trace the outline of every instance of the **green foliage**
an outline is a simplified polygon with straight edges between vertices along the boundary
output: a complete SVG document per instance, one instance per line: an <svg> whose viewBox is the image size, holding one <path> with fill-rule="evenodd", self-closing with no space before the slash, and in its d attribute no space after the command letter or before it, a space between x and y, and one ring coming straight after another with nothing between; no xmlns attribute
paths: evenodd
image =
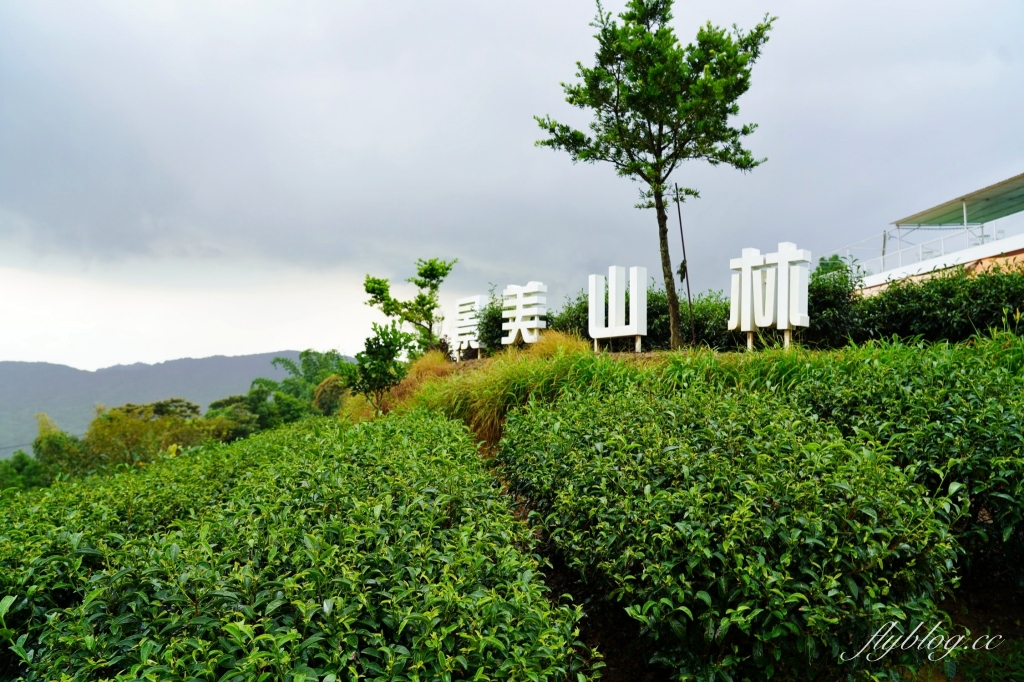
<svg viewBox="0 0 1024 682"><path fill-rule="evenodd" d="M991 650L985 651L969 649L961 652L955 661L958 672L957 680L983 680L987 682L1017 682L1024 679L1024 640L1008 640L1002 642ZM992 631L991 635L999 634Z"/></svg>
<svg viewBox="0 0 1024 682"><path fill-rule="evenodd" d="M594 24L598 45L593 68L577 63L578 83L562 85L569 105L594 112L589 134L547 117L534 117L547 136L536 145L568 152L573 162L610 162L619 175L644 183L639 208L656 208L663 273L670 311L672 346L680 346L679 311L667 241L666 193L671 174L686 160L701 159L714 165L725 164L747 171L763 163L742 147L742 139L756 130L753 124L732 127L729 119L738 114L737 100L749 89L751 68L759 56L774 20L768 17L748 33L735 28L730 32L707 23L698 30L695 43L682 47L670 25L672 0L630 0L617 21L599 5ZM696 190L684 189L679 194L697 197Z"/></svg>
<svg viewBox="0 0 1024 682"><path fill-rule="evenodd" d="M52 479L50 472L37 460L21 450L17 450L10 459L0 461L0 496L6 490L30 490L35 488L48 486Z"/></svg>
<svg viewBox="0 0 1024 682"><path fill-rule="evenodd" d="M533 535L514 516L483 466L464 426L420 412L363 424L343 433L336 421L310 420L229 445L195 451L139 471L55 486L23 504L0 507L0 595L8 595L5 626L16 646L0 652L0 677L20 675L27 680L52 679L55 670L73 679L309 680L366 679L421 680L449 679L566 680L585 674L574 642L579 610L552 604L540 578Z"/></svg>
<svg viewBox="0 0 1024 682"><path fill-rule="evenodd" d="M298 364L289 358L275 357L271 364L288 372L290 376L278 382L273 382L273 389L279 391L306 402L312 402L317 386L330 376L342 374L350 362L336 350L321 352L308 349L300 352ZM270 380L263 379L267 386L271 386Z"/></svg>
<svg viewBox="0 0 1024 682"><path fill-rule="evenodd" d="M976 339L971 345L874 343L842 353L805 356L791 362L750 365L755 380L787 387L792 402L837 426L849 439L865 434L891 445L897 465L915 468L914 479L939 495L946 491L970 507L971 515L957 528L958 539L967 551L967 564L990 555L1020 557L1024 529L1024 339L1008 333L998 333L988 338Z"/></svg>
<svg viewBox="0 0 1024 682"><path fill-rule="evenodd" d="M347 386L354 392L363 395L379 413L386 410L385 399L390 389L399 384L406 375L406 364L400 360L402 354L411 347L413 336L403 331L395 321L389 325L383 326L372 323L374 335L366 339L364 350L356 355L356 365L347 369L346 380Z"/></svg>
<svg viewBox="0 0 1024 682"><path fill-rule="evenodd" d="M225 442L296 421L311 413L327 414L321 409L334 405L334 413L340 405L340 396L335 394L331 400L316 402L317 388L326 383L336 383L353 365L336 350L321 352L308 349L301 352L298 363L283 357L274 358L272 364L287 371L289 376L279 382L264 378L255 379L246 395L230 396L210 403L206 416L218 440Z"/></svg>
<svg viewBox="0 0 1024 682"><path fill-rule="evenodd" d="M684 678L837 679L858 666L838 660L839 652L854 654L876 629L891 620L907 623L937 618L936 597L949 589L957 548L948 530L959 514L949 499L933 497L893 462L894 448L869 439L844 439L837 428L817 422L770 392L720 391L706 385L661 395L658 387L626 386L614 390L572 391L553 404L532 403L509 417L497 459L513 493L529 500L533 520L583 580L602 587L636 619L654 641L655 656ZM914 663L923 656L918 652L887 663Z"/></svg>
<svg viewBox="0 0 1024 682"><path fill-rule="evenodd" d="M182 399L171 399L143 405L128 404L120 407L98 410L96 418L90 423L83 442L90 472L106 470L125 464L132 465L154 461L157 455L172 446L181 447L196 446L212 438L205 422L199 418L199 407Z"/></svg>
<svg viewBox="0 0 1024 682"><path fill-rule="evenodd" d="M35 460L46 472L48 477L76 477L109 472L125 465L142 465L155 461L163 452L197 446L210 441L228 441L250 434L258 428L257 419L247 408L248 397L237 396L214 402L206 417L201 417L199 407L179 397L142 405L128 404L114 408L99 408L83 439L64 433L45 415L39 415L39 434L33 444ZM284 399L304 410L304 403L282 393Z"/></svg>
<svg viewBox="0 0 1024 682"><path fill-rule="evenodd" d="M917 338L932 342L943 341L962 342L991 329L1010 329L1020 333L1018 312L1024 307L1024 270L995 268L977 274L958 267L917 281L906 279L891 283L882 291L865 296L857 294L861 281L854 268L835 259L821 263L811 276L809 294L810 327L796 334L797 341L812 347L835 348L849 343L896 337L907 340Z"/></svg>
<svg viewBox="0 0 1024 682"><path fill-rule="evenodd" d="M81 440L75 436L62 432L52 420L45 414L36 415L38 421L39 433L32 445L33 453L37 461L53 475L80 476L94 471L96 466Z"/></svg>
<svg viewBox="0 0 1024 682"><path fill-rule="evenodd" d="M344 376L337 374L333 374L326 377L315 389L312 403L314 408L325 416L330 416L338 413L347 394L347 388Z"/></svg>
<svg viewBox="0 0 1024 682"><path fill-rule="evenodd" d="M479 322L478 329L478 338L483 348L493 352L502 349L501 340L505 334L502 328L503 319L502 315L503 301L495 292L495 288L492 284L487 302L478 315Z"/></svg>
<svg viewBox="0 0 1024 682"><path fill-rule="evenodd" d="M272 429L298 420L312 411L312 403L278 389L278 383L265 379L256 379L240 405L245 411L237 410L233 418L246 419L255 420L255 431ZM228 413L217 413L227 417ZM250 423L241 421L238 423Z"/></svg>
<svg viewBox="0 0 1024 682"><path fill-rule="evenodd" d="M1009 329L1022 334L1019 311L1024 310L1024 269L995 269L975 274L959 268L919 281L904 280L892 283L883 291L864 297L857 292L863 283L854 268L837 259L823 260L809 278L809 304L810 327L796 330L794 337L798 343L813 348L839 348L849 343L896 337L907 340L962 342L991 329ZM693 303L698 345L718 350L738 350L745 347L744 334L728 331L729 300L721 293L712 291L697 295ZM644 341L644 349L663 350L671 347L668 301L665 289L654 287L648 291L648 334ZM582 291L574 298L567 298L562 309L549 316L549 328L589 340L587 295ZM781 343L781 334L773 330L761 330L761 343L769 346ZM610 343L612 350L632 351L632 339Z"/></svg>
<svg viewBox="0 0 1024 682"><path fill-rule="evenodd" d="M835 258L831 260L822 259L816 269L811 273L808 289L808 307L810 326L797 332L795 336L798 342L814 347L827 348L837 348L849 343L859 332L857 307L862 298L857 292L861 282L847 265Z"/></svg>
<svg viewBox="0 0 1024 682"><path fill-rule="evenodd" d="M867 626L870 610L847 610L853 592L846 580L897 580L878 601L885 608L922 614L933 606L958 571L983 576L997 572L1013 583L1024 580L1024 376L1024 338L1002 331L961 344L876 342L824 352L795 349L737 354L702 352L662 355L641 364L570 348L542 358L529 353L497 357L479 371L458 374L424 385L415 401L463 420L495 444L505 429L499 457L511 467L500 475L536 512L534 522L564 542L559 551L576 558L580 578L625 598L633 589L670 589L646 581L660 570L691 571L696 552L683 551L677 564L663 559L669 539L680 543L696 531L686 518L705 519L712 539L743 530L730 510L741 494L752 511L750 532L772 531L774 568L798 558L836 567L838 607L851 628L801 630L772 644L790 652L812 631L819 658L807 663L806 651L775 665L776 675L799 664L828 666L826 640ZM781 533L806 530L799 516L780 517L781 503L805 505L803 518L831 519L825 555L812 547L780 545ZM851 575L849 560L858 547L896 552L880 565ZM853 521L838 518L841 509L873 510L879 521L855 541ZM668 477L651 483L653 496L668 506L677 494L691 506L666 520L642 489L657 476ZM932 537L935 547L913 561L898 561L904 547L882 543L909 536L911 550ZM676 654L673 626L661 620L645 624ZM738 596L755 599L756 584L734 573L717 573L737 578L730 584ZM634 600L640 621L659 608ZM696 502L714 502L722 520L716 521ZM749 661L735 663L741 668L754 660L756 641L745 639ZM905 525L921 510L930 510L919 528ZM806 581L814 576L793 568L787 580ZM815 490L822 507L810 514L810 489ZM685 647L700 652L713 645L696 640ZM616 541L621 534L635 543L627 549ZM661 485L672 489L668 500L657 495ZM641 570L624 574L621 561ZM648 518L664 520L665 528L654 527ZM949 552L958 545L962 554L954 561ZM694 489L708 497L685 498ZM619 402L619 393L636 402ZM757 507L755 493L766 495Z"/></svg>
<svg viewBox="0 0 1024 682"><path fill-rule="evenodd" d="M732 350L745 343L740 334L728 330L729 301L720 292L708 291L693 298L693 312L698 346L704 346L718 350ZM671 348L671 335L668 297L665 289L655 286L648 290L647 307L648 333L643 342L643 350L666 350ZM552 330L575 335L587 340L592 340L589 331L589 307L587 293L582 290L573 298L567 297L561 309L548 317L548 326ZM633 339L609 340L602 340L602 347L617 351L633 351ZM685 334L686 342L690 341L690 334Z"/></svg>
<svg viewBox="0 0 1024 682"><path fill-rule="evenodd" d="M979 332L983 333L990 329L1017 328L1017 313L1024 308L1024 269L995 269L978 273L969 272L960 267L916 282L905 280L892 283L877 295L864 298L858 305L859 338L884 338L895 335L901 338L920 337L929 341L964 341Z"/></svg>
<svg viewBox="0 0 1024 682"><path fill-rule="evenodd" d="M410 301L400 301L391 297L389 280L367 275L364 283L365 291L371 298L366 304L378 308L387 316L412 325L418 334L419 350L423 352L434 348L439 344L434 329L444 319L439 315L440 307L438 293L440 285L450 273L458 259L447 261L435 258L427 260L420 259L416 261L417 275L405 280L416 285L419 290L416 296Z"/></svg>

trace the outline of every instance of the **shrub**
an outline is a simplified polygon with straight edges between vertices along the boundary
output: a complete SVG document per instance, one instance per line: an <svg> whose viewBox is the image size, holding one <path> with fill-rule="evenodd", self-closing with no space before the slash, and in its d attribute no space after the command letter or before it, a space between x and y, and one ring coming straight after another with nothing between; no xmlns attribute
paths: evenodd
<svg viewBox="0 0 1024 682"><path fill-rule="evenodd" d="M710 291L697 295L693 300L694 329L698 345L718 350L732 350L746 343L739 333L728 331L729 301L721 292ZM671 336L667 294L661 287L649 288L647 306L648 334L643 340L643 349L648 350L668 350L671 346ZM589 306L587 293L581 290L574 298L567 297L562 309L548 317L550 329L592 341L589 331ZM689 307L685 301L680 304L684 342L690 343L691 335ZM602 342L602 347L608 347L614 351L631 351L634 347L632 339L620 339Z"/></svg>
<svg viewBox="0 0 1024 682"><path fill-rule="evenodd" d="M16 450L9 460L0 460L0 494L7 490L28 490L49 485L52 477L47 469L35 459L21 450Z"/></svg>
<svg viewBox="0 0 1024 682"><path fill-rule="evenodd" d="M565 680L585 672L573 641L578 610L550 604L531 553L537 541L513 515L482 465L464 427L435 415L414 413L360 425L343 434L335 421L310 420L233 444L178 457L148 470L52 488L34 507L0 508L0 594L17 596L5 620L16 641L15 651L0 653L0 674L21 674L26 680L47 679L57 670L72 678L165 679L464 679ZM215 484L200 480L199 488L157 485L165 476L180 484L192 469L208 472ZM143 510L153 510L162 522L156 525ZM124 509L133 498L139 503L134 514Z"/></svg>
<svg viewBox="0 0 1024 682"><path fill-rule="evenodd" d="M392 388L398 385L405 376L407 369L405 365L399 358L406 350L410 349L413 339L412 335L402 331L395 321L389 325L383 326L373 323L374 335L365 340L365 349L356 355L356 366L346 368L345 376L348 387L355 393L362 394L378 413L386 411L385 399Z"/></svg>
<svg viewBox="0 0 1024 682"><path fill-rule="evenodd" d="M313 406L321 415L328 416L337 414L341 407L347 394L347 388L344 378L337 374L332 374L319 383L315 389L312 402Z"/></svg>
<svg viewBox="0 0 1024 682"><path fill-rule="evenodd" d="M503 303L501 298L496 294L494 285L491 287L487 302L479 313L478 338L482 347L492 353L502 349L501 339L505 336L502 327L503 319L502 315Z"/></svg>
<svg viewBox="0 0 1024 682"><path fill-rule="evenodd" d="M123 464L134 464L150 462L160 453L172 446L189 447L199 445L212 437L206 425L199 417L199 407L180 398L143 405L129 404L115 408L98 410L86 433L83 444L89 455L93 471L111 468Z"/></svg>
<svg viewBox="0 0 1024 682"><path fill-rule="evenodd" d="M976 333L984 333L991 329L1003 329L1014 322L1015 314L1024 308L1024 269L994 269L982 272L971 272L963 268L954 268L919 281L903 280L892 283L878 294L864 298L858 304L860 320L859 340L896 336L903 338L919 337L925 340L958 342L967 340Z"/></svg>
<svg viewBox="0 0 1024 682"><path fill-rule="evenodd" d="M552 404L534 402L510 415L496 458L512 492L529 500L532 519L582 579L604 589L643 625L655 648L655 659L671 665L680 679L768 679L839 679L859 664L839 661L841 651L853 655L877 628L891 620L905 624L936 619L936 599L950 589L957 548L948 531L957 514L948 498L931 499L926 489L893 463L891 448L870 439L845 440L836 428L816 421L766 392L756 396L694 388L668 398L636 386L628 390L571 392ZM914 664L919 658L906 654L886 664Z"/></svg>
<svg viewBox="0 0 1024 682"><path fill-rule="evenodd" d="M44 414L36 415L39 433L32 445L33 453L37 461L53 475L80 476L95 470L97 465L79 438L61 431L53 420Z"/></svg>

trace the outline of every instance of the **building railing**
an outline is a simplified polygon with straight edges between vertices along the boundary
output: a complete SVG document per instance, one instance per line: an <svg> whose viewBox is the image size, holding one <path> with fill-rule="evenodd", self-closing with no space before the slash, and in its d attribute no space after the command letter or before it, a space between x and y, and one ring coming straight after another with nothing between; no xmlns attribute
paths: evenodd
<svg viewBox="0 0 1024 682"><path fill-rule="evenodd" d="M877 274L908 266L969 248L993 242L1024 233L1024 214L1018 214L987 224L943 227L925 226L897 226L875 236L840 249L825 256L837 255L857 267L864 276Z"/></svg>

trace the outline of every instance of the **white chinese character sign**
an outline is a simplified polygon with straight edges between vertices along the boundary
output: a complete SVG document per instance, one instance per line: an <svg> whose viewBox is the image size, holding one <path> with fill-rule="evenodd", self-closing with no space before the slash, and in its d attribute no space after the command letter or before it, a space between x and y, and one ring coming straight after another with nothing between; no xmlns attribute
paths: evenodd
<svg viewBox="0 0 1024 682"><path fill-rule="evenodd" d="M461 359L462 350L480 348L478 332L479 326L479 314L484 306L484 296L477 295L456 300L457 310L455 328L456 358Z"/></svg>
<svg viewBox="0 0 1024 682"><path fill-rule="evenodd" d="M729 329L748 333L748 348L752 348L753 332L758 328L774 327L785 331L785 345L789 346L792 328L809 326L808 305L808 291L811 254L808 250L797 249L793 242L779 243L777 252L762 255L758 249L743 249L741 257L730 261L732 271Z"/></svg>
<svg viewBox="0 0 1024 682"><path fill-rule="evenodd" d="M543 294L547 292L547 287L540 282L531 281L524 286L510 285L503 291L502 329L508 334L501 339L502 345L514 344L520 333L524 343L535 343L539 338L541 329L546 329L546 321L540 318L547 315L546 298Z"/></svg>
<svg viewBox="0 0 1024 682"><path fill-rule="evenodd" d="M612 265L609 269L607 291L607 323L605 317L606 284L604 275L589 275L589 322L588 329L590 336L594 339L595 351L599 348L597 339L625 337L636 337L636 352L641 351L641 337L647 335L647 272L645 267L631 267L629 271L629 289L630 293L629 324L626 323L626 307L625 302L626 290L625 267Z"/></svg>

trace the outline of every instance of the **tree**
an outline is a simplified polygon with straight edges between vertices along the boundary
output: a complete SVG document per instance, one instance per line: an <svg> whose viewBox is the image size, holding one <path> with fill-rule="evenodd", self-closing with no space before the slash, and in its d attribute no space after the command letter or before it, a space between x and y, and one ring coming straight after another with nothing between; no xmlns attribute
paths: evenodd
<svg viewBox="0 0 1024 682"><path fill-rule="evenodd" d="M399 358L403 352L409 349L413 341L413 336L401 330L397 322L393 322L384 327L373 323L374 335L366 340L364 351L357 353L355 366L346 367L346 383L353 392L362 394L378 412L384 412L386 407L384 400L390 389L400 383L406 373L406 366Z"/></svg>
<svg viewBox="0 0 1024 682"><path fill-rule="evenodd" d="M315 389L312 404L323 416L330 416L336 414L342 406L347 392L347 388L344 377L337 374L332 374L323 380Z"/></svg>
<svg viewBox="0 0 1024 682"><path fill-rule="evenodd" d="M269 385L273 384L272 389L280 391L305 401L312 402L316 387L329 376L341 373L344 365L350 364L350 360L335 350L320 352L308 349L299 353L299 363L284 357L275 357L271 363L274 367L283 369L291 375L277 383L266 379L260 379Z"/></svg>
<svg viewBox="0 0 1024 682"><path fill-rule="evenodd" d="M0 498L7 489L21 490L28 490L40 487L45 487L50 485L52 478L46 468L35 459L19 449L15 451L9 460L0 460Z"/></svg>
<svg viewBox="0 0 1024 682"><path fill-rule="evenodd" d="M707 23L698 30L696 43L682 47L670 26L672 0L630 0L618 23L599 5L594 24L599 45L594 68L577 63L579 83L562 85L568 103L579 108L594 110L589 135L548 117L534 117L549 137L536 145L568 152L574 162L610 162L618 174L646 184L637 207L656 209L664 282L669 304L672 348L679 348L682 341L678 301L669 251L666 197L670 175L686 160L702 159L713 165L726 164L747 172L762 163L742 146L742 138L755 131L755 123L733 128L728 120L739 112L736 100L750 88L750 71L768 37L774 18L768 16L748 33L734 27L731 33ZM697 198L698 191L685 187L680 194Z"/></svg>
<svg viewBox="0 0 1024 682"><path fill-rule="evenodd" d="M391 297L389 280L367 275L364 284L365 291L371 298L366 304L378 308L388 317L398 319L413 326L419 337L419 350L425 351L438 346L438 341L433 328L444 319L438 313L440 306L438 295L440 285L450 273L458 259L449 261L433 258L428 260L418 259L416 263L417 269L417 276L409 278L405 281L415 284L420 291L411 301L399 301Z"/></svg>

